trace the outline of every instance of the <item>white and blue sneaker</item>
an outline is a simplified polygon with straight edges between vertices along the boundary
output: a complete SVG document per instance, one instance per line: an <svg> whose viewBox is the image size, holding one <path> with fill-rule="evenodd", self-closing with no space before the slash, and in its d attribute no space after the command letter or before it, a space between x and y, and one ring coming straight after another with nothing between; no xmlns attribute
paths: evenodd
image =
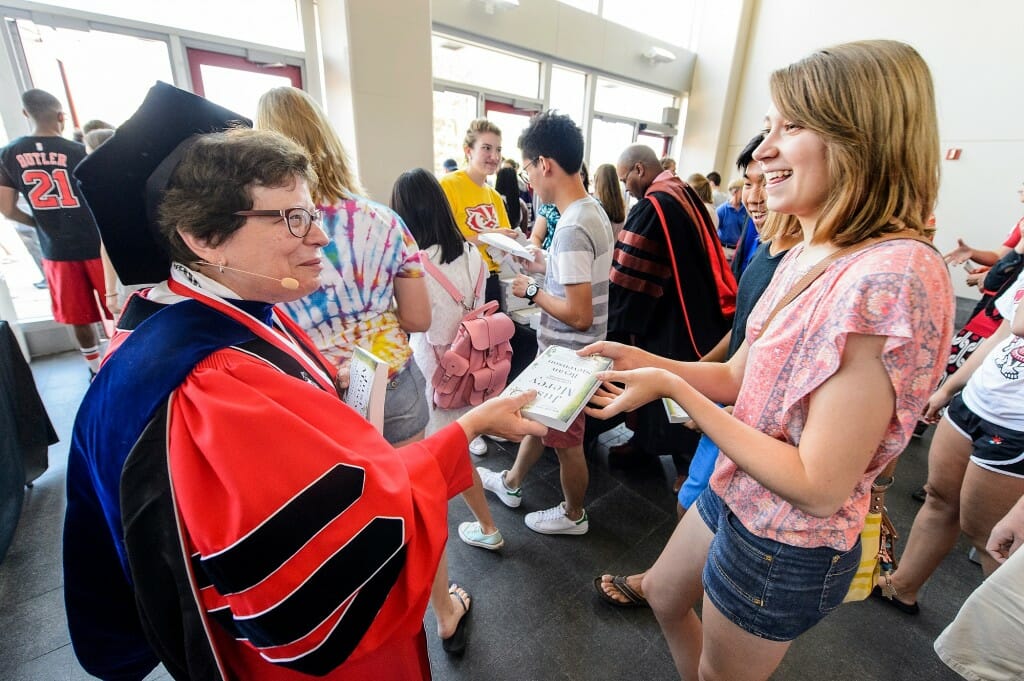
<svg viewBox="0 0 1024 681"><path fill-rule="evenodd" d="M458 533L461 540L465 543L469 545L493 551L501 549L505 543L500 531L496 529L494 533L490 534L484 534L478 521L462 522L458 528Z"/></svg>

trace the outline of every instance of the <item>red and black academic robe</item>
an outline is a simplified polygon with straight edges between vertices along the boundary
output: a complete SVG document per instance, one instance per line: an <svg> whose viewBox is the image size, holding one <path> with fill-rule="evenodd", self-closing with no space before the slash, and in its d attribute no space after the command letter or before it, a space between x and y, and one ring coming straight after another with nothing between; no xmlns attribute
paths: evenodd
<svg viewBox="0 0 1024 681"><path fill-rule="evenodd" d="M420 442L397 450L337 397L310 363L310 344L283 315L261 319L256 329L248 318L231 344L204 354L153 411L122 462L108 460L118 448L105 423L123 413L122 425L133 423L133 408L149 399L134 393L134 381L160 378L146 363L189 352L189 345L237 331L237 320L216 318L204 301L183 301L153 315L128 337L100 372L79 413L69 469L69 506L64 539L69 622L76 653L90 672L109 679L141 678L159 659L177 679L300 679L309 674L332 679L393 679L430 678L421 622L446 535L447 500L472 483L465 435L457 423ZM204 322L190 326L172 317L179 305ZM137 613L124 609L125 594L134 595Z"/></svg>
<svg viewBox="0 0 1024 681"><path fill-rule="evenodd" d="M689 186L667 171L658 176L640 201L631 210L616 245L610 277L609 298L609 337L618 340L635 339L636 346L661 356L682 361L695 361L715 346L729 329L735 308L736 285L705 207ZM691 456L699 438L682 426L669 424L659 401L638 411L634 442L651 455L674 454L678 465Z"/></svg>

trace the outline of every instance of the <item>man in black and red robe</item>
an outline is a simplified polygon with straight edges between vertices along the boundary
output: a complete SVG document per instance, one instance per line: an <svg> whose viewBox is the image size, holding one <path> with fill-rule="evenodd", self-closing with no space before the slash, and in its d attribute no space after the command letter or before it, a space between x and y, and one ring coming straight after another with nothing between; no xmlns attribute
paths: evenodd
<svg viewBox="0 0 1024 681"><path fill-rule="evenodd" d="M735 308L736 283L703 202L685 182L663 169L651 148L636 144L626 149L617 163L617 173L629 193L640 200L630 212L615 248L609 294L609 337L674 360L697 361L717 344L729 329ZM640 408L630 425L635 435L627 444L611 448L610 464L627 465L648 462L650 457L671 453L681 482L700 436L682 425L670 424L659 400Z"/></svg>

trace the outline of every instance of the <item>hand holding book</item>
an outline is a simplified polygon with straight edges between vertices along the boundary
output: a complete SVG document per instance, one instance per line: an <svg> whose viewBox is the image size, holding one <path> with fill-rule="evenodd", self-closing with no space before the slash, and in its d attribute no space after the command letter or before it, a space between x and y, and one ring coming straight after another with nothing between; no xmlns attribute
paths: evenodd
<svg viewBox="0 0 1024 681"><path fill-rule="evenodd" d="M536 397L523 407L522 412L524 416L561 432L566 432L597 389L600 383L595 375L612 367L611 359L596 355L582 357L573 350L559 346L549 346L504 389L503 395L514 395L532 391Z"/></svg>
<svg viewBox="0 0 1024 681"><path fill-rule="evenodd" d="M501 395L484 402L457 420L470 440L482 434L497 435L506 439L517 442L527 435L544 436L548 429L540 423L524 418L520 410L536 397L536 392L530 391L510 396Z"/></svg>
<svg viewBox="0 0 1024 681"><path fill-rule="evenodd" d="M671 395L674 386L683 380L671 372L658 368L645 367L626 371L602 371L597 377L603 382L602 386L589 402L595 406L587 407L585 411L588 415L601 419L607 419L620 413L634 410L656 399Z"/></svg>
<svg viewBox="0 0 1024 681"><path fill-rule="evenodd" d="M613 361L615 369L619 371L627 371L633 369L656 366L660 357L636 347L610 341L598 341L587 346L578 351L581 356L600 355L608 358Z"/></svg>

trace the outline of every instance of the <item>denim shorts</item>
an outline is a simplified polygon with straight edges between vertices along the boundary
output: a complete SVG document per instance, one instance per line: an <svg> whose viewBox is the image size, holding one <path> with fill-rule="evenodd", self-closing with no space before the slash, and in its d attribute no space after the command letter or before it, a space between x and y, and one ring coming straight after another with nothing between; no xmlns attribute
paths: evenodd
<svg viewBox="0 0 1024 681"><path fill-rule="evenodd" d="M742 629L761 638L776 641L791 641L809 629L842 603L857 570L861 556L860 540L850 551L843 552L829 547L808 548L796 547L756 536L747 530L730 509L712 489L707 488L697 500L696 505L702 518L714 535L703 571L704 592L723 615Z"/></svg>
<svg viewBox="0 0 1024 681"><path fill-rule="evenodd" d="M389 381L385 399L384 412L383 435L388 442L393 444L409 439L424 430L429 420L429 409L425 395L426 385L425 380L415 361L410 358L405 368Z"/></svg>

